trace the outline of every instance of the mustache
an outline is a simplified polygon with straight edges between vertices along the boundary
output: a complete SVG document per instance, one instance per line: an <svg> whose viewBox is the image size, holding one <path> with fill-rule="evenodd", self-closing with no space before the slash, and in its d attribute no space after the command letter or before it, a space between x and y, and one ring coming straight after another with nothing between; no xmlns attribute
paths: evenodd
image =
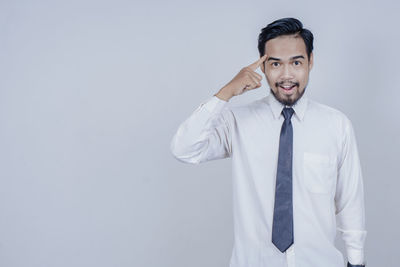
<svg viewBox="0 0 400 267"><path fill-rule="evenodd" d="M282 86L284 84L289 84L293 86L294 85L299 86L299 82L285 81L281 81L283 82L276 82L275 85L277 87Z"/></svg>

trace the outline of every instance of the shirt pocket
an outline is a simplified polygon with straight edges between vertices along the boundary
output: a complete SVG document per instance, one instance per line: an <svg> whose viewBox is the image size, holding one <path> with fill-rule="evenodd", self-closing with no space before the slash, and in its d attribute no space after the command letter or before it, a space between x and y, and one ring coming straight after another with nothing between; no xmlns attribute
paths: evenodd
<svg viewBox="0 0 400 267"><path fill-rule="evenodd" d="M305 185L310 193L314 193L323 194L327 194L331 193L334 189L336 182L337 171L335 158L330 156L327 154L322 154L306 152L303 155L303 163L304 179Z"/></svg>

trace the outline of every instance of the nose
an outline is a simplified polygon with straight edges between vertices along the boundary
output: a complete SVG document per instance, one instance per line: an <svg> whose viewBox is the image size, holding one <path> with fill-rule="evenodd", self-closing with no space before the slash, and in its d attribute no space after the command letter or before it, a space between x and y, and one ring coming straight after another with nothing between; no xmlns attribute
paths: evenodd
<svg viewBox="0 0 400 267"><path fill-rule="evenodd" d="M284 64L284 65L282 69L281 79L283 80L292 79L294 78L293 73L291 68L292 67L287 64Z"/></svg>

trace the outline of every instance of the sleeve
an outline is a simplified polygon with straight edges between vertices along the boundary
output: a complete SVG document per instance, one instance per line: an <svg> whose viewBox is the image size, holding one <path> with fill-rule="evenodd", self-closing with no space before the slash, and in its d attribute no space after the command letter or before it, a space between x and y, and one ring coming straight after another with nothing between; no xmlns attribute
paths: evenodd
<svg viewBox="0 0 400 267"><path fill-rule="evenodd" d="M201 104L185 121L181 123L173 137L170 144L170 149L174 157L178 160L185 163L197 164L208 161L230 157L232 152L231 137L231 130L229 126L228 117L231 111L227 106L228 102L221 99L214 95Z"/></svg>
<svg viewBox="0 0 400 267"><path fill-rule="evenodd" d="M345 245L349 264L358 265L365 264L364 257L364 243L367 232L365 229L365 217L364 200L363 181L360 163L355 135L352 124L346 116L344 126L344 135L342 151L338 167L337 188L336 187L335 201L337 225L337 229L340 233Z"/></svg>

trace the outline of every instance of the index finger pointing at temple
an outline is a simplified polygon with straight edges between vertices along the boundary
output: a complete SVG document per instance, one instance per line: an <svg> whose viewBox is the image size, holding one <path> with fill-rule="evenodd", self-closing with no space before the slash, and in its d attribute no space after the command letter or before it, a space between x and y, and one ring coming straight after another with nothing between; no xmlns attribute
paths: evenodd
<svg viewBox="0 0 400 267"><path fill-rule="evenodd" d="M260 58L255 62L249 65L248 67L252 69L253 71L257 69L266 59L267 58L267 54L264 55L264 56Z"/></svg>

